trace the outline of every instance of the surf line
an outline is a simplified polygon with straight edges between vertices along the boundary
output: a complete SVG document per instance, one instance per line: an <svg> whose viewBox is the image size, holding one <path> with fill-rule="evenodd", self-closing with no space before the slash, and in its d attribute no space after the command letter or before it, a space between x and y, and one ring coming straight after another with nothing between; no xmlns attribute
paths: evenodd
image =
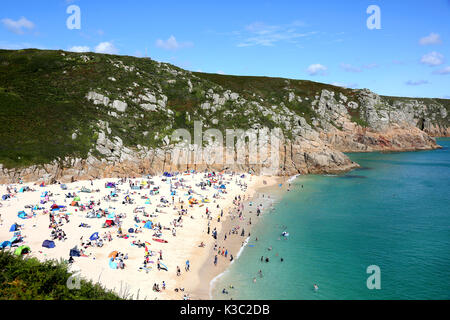
<svg viewBox="0 0 450 320"><path fill-rule="evenodd" d="M293 182L297 177L301 176L302 175L298 174L296 175L295 175L289 178L287 181L289 183Z"/></svg>
<svg viewBox="0 0 450 320"><path fill-rule="evenodd" d="M212 291L214 287L214 285L217 281L220 278L228 272L230 267L240 256L244 249L247 245L250 239L248 236L239 250L236 256L236 258L231 261L230 264L225 271L221 273L212 279L209 286L210 288L209 293L209 297L211 301L212 299Z"/></svg>

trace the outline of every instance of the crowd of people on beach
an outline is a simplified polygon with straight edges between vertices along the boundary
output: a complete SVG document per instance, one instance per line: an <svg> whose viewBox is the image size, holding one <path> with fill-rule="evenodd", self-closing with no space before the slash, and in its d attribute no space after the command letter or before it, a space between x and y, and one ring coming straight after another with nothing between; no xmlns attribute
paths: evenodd
<svg viewBox="0 0 450 320"><path fill-rule="evenodd" d="M69 242L76 246L71 250L67 260L72 264L76 264L78 257L95 257L97 251L108 246L113 252L117 240L122 241L127 240L131 246L143 249L142 258L136 257L139 261L137 270L145 273L158 272L163 278L165 274L172 274L181 279L187 278L193 267L189 259L185 260L183 273L179 265L175 267L163 263L163 251L164 243L176 238L188 220L203 220L205 224L205 234L212 238L211 246L203 241L195 245L201 248L209 247L205 254L213 254L213 264L226 266L235 260L235 255L251 236L250 229L256 218L261 216L266 208L262 202L257 204L246 195L248 187L245 174L208 172L199 173L192 171L188 173L165 173L159 181L169 186L169 193L165 192L152 176L148 175L140 178L130 178L110 179L99 188L95 188L93 180L89 181L90 186L85 185L75 190L65 184L57 183L65 192L62 197L49 191L44 183L36 187L8 185L0 204L6 203L11 199L20 196L18 188L23 192L43 192L40 201L30 206L26 219L31 219L41 215L48 215L50 232L49 239L62 242ZM75 219L80 230L92 229L92 237L80 237L76 244L64 229ZM130 269L129 257L127 253L116 252L109 260L109 267L117 266L117 270ZM224 199L229 191L226 187L232 184L239 190L232 198L231 206L223 207L219 204L219 200ZM154 283L152 292L165 293L168 284L164 279L160 284ZM202 175L201 182L194 185L186 174L195 174ZM158 217L173 212L176 216L164 223ZM190 295L184 292L184 288L176 287L173 292L184 293L183 299L190 299ZM16 234L22 242L14 242L14 246L25 243L20 233L20 227L18 223ZM103 231L96 229L94 222L101 218ZM121 203L121 208L130 208L117 211L116 206ZM198 214L194 208L201 208L202 214ZM197 271L201 266L194 265ZM150 204L153 209L149 210Z"/></svg>

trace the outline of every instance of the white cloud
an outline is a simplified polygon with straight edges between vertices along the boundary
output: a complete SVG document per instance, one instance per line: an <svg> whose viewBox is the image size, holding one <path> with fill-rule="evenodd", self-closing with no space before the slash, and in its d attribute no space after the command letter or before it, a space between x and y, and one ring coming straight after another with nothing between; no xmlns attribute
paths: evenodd
<svg viewBox="0 0 450 320"><path fill-rule="evenodd" d="M358 67L348 64L342 63L341 66L346 72L362 72L362 69Z"/></svg>
<svg viewBox="0 0 450 320"><path fill-rule="evenodd" d="M440 53L433 51L433 52L426 54L421 58L420 62L423 64L425 64L431 66L436 66L440 65L444 63L444 56Z"/></svg>
<svg viewBox="0 0 450 320"><path fill-rule="evenodd" d="M118 53L118 49L110 42L100 42L95 48L95 52L97 53L116 54Z"/></svg>
<svg viewBox="0 0 450 320"><path fill-rule="evenodd" d="M430 35L423 37L419 40L419 44L422 45L442 44L442 40L440 39L440 35L435 33L430 33Z"/></svg>
<svg viewBox="0 0 450 320"><path fill-rule="evenodd" d="M15 21L11 19L7 18L1 20L1 21L6 28L10 31L16 34L24 34L24 29L32 30L35 26L33 22L30 21L24 17L21 17L19 20Z"/></svg>
<svg viewBox="0 0 450 320"><path fill-rule="evenodd" d="M341 68L342 68L347 72L353 72L358 73L363 71L363 69L372 69L378 67L379 65L375 63L369 63L371 64L362 65L361 67L350 65L352 64L341 63Z"/></svg>
<svg viewBox="0 0 450 320"><path fill-rule="evenodd" d="M413 86L417 86L427 84L429 84L429 81L425 80L409 80L405 82L406 85Z"/></svg>
<svg viewBox="0 0 450 320"><path fill-rule="evenodd" d="M159 39L156 42L156 46L163 49L168 50L177 50L183 48L190 47L194 46L192 42L187 42L179 43L173 35L171 35L167 40L163 40Z"/></svg>
<svg viewBox="0 0 450 320"><path fill-rule="evenodd" d="M90 50L91 49L87 46L74 46L68 49L68 51L74 52L78 52L80 53L85 52L89 52Z"/></svg>
<svg viewBox="0 0 450 320"><path fill-rule="evenodd" d="M297 32L297 27L302 27L305 23L297 21L290 24L284 25L268 25L260 22L256 22L246 26L244 31L237 33L240 35L242 34L245 38L237 45L238 47L263 46L274 46L278 42L284 41L285 42L296 43L298 38L310 36L318 32L313 32L301 33Z"/></svg>
<svg viewBox="0 0 450 320"><path fill-rule="evenodd" d="M225 74L222 70L220 70L216 72L218 73L216 74L224 75Z"/></svg>
<svg viewBox="0 0 450 320"><path fill-rule="evenodd" d="M312 64L306 70L308 74L312 76L319 75L326 75L328 69L326 66L319 64Z"/></svg>
<svg viewBox="0 0 450 320"><path fill-rule="evenodd" d="M376 63L372 63L364 65L363 64L362 68L369 69L371 69L379 67L380 66Z"/></svg>
<svg viewBox="0 0 450 320"><path fill-rule="evenodd" d="M332 85L341 87L346 88L357 88L358 86L358 84L356 83L346 83L338 82L334 82L330 84L332 84Z"/></svg>
<svg viewBox="0 0 450 320"><path fill-rule="evenodd" d="M450 66L446 66L448 67L445 67L441 69L435 70L433 73L433 74L444 75L450 74Z"/></svg>

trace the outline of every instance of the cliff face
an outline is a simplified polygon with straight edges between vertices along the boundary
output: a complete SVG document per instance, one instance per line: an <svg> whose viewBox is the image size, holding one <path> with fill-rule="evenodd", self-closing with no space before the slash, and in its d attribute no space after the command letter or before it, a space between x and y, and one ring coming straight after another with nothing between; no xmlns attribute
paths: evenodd
<svg viewBox="0 0 450 320"><path fill-rule="evenodd" d="M214 169L282 175L340 172L359 167L342 152L400 151L439 149L432 136L450 136L448 114L450 107L450 100L399 98L380 96L366 89L354 90L306 81L257 77L241 77L194 73L167 64L132 57L33 50L0 51L0 119L5 125L0 130L0 183L16 182L20 177L25 181L63 181L120 176L138 176L149 173L153 174L169 171ZM193 134L195 121L202 121L204 131L215 128L224 135L227 129L255 130L259 134L279 127L283 134L278 140L276 161L266 155L256 164L248 160L254 155L250 147L262 142L250 139L243 153L246 160L243 164L193 162L199 146L190 141L191 161L179 165L172 159L175 142L170 138L175 129L185 128ZM212 154L224 152L223 148L213 144L208 147Z"/></svg>

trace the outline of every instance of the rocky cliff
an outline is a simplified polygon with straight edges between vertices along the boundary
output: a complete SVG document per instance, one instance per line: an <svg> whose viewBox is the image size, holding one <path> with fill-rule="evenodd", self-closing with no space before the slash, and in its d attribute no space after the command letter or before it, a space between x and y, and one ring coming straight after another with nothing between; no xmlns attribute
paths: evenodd
<svg viewBox="0 0 450 320"><path fill-rule="evenodd" d="M62 181L119 176L137 176L177 170L196 169L251 171L260 174L269 172L278 175L341 172L357 167L343 152L397 151L424 150L439 148L432 136L449 136L448 113L450 109L450 101L442 99L417 99L380 96L366 89L354 90L307 81L259 77L241 77L189 72L171 65L147 59L121 56L55 51L26 50L12 51L0 50L0 119L4 125L0 130L0 183L14 182L21 178L25 181ZM226 148L213 144L200 146L193 141L188 142L190 160L179 164L173 159L176 142L170 137L176 129L185 129L194 136L195 122L202 121L203 130L215 129L225 135L226 129L252 130L258 134L279 128L282 133L276 144L248 139L242 155L246 161L236 164L223 162L193 161L200 147L207 148L213 154L226 152ZM257 163L250 161L254 145L278 150L276 160L260 153Z"/></svg>

